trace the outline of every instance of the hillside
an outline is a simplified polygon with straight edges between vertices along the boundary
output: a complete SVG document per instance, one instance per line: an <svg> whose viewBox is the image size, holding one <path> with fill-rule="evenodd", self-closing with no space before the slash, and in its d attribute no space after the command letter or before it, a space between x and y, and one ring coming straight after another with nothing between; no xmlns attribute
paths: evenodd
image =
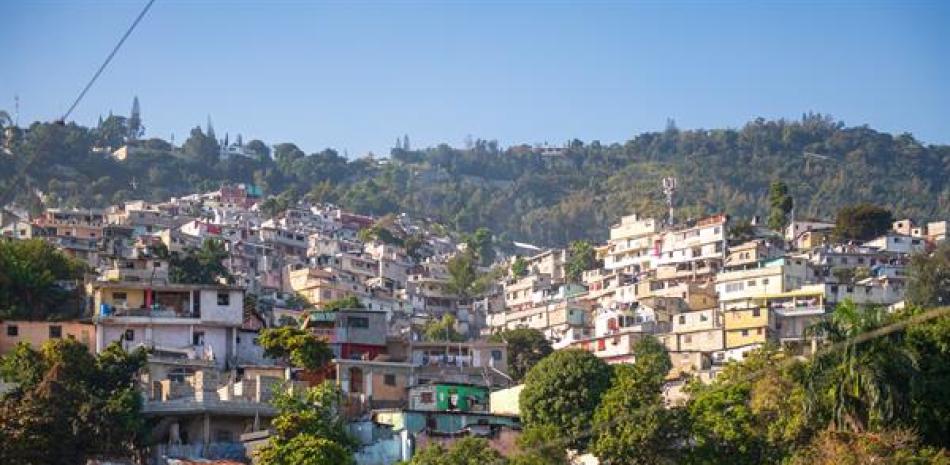
<svg viewBox="0 0 950 465"><path fill-rule="evenodd" d="M42 205L32 192L43 191L46 206L101 206L128 199L155 200L217 187L223 182L254 183L268 195L284 194L277 202L299 198L335 202L357 211L378 214L401 211L438 220L463 231L486 225L503 238L556 246L578 238L604 239L608 226L625 213L661 214L665 209L660 183L663 176L678 177L677 216L681 218L719 211L740 216L767 213L766 195L769 183L780 178L790 186L798 216L831 216L841 206L866 201L889 207L898 215L924 220L950 217L950 145L923 145L908 134L894 136L865 127L849 127L822 115L806 115L799 121L751 121L740 129L679 130L672 126L665 131L641 134L623 144L574 141L559 155L541 155L523 145L502 149L492 141L476 141L469 150L441 146L419 150L393 149L390 160L357 159L350 162L331 149L308 155L289 142L271 148L257 140L245 144L258 158L236 157L218 161L219 141L196 127L181 149L173 151L168 143L154 138L139 143L141 150L122 162L92 150L94 146L120 145L124 118L112 117L96 128L36 124L6 141L10 153L2 155L0 182L4 193L18 172L31 160L21 181L11 190L20 204Z"/></svg>

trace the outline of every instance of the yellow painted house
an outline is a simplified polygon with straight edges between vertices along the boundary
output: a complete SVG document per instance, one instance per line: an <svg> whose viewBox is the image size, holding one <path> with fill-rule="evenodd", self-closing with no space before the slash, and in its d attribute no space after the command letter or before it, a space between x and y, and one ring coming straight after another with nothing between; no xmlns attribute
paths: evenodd
<svg viewBox="0 0 950 465"><path fill-rule="evenodd" d="M754 344L763 344L771 340L774 336L774 318L767 307L751 306L747 308L737 308L724 310L723 326L725 335L725 349L737 348Z"/></svg>

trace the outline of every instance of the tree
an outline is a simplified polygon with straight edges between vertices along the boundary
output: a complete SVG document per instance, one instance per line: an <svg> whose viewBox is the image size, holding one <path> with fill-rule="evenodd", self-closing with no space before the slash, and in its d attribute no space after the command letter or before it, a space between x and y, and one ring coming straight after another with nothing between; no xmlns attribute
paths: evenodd
<svg viewBox="0 0 950 465"><path fill-rule="evenodd" d="M594 431L590 452L596 455L603 465L677 463L680 444L685 437L680 411L665 408L662 391L665 376L673 366L665 347L652 337L647 337L637 342L634 348L636 363L632 365L616 365L614 373L613 384L605 393L594 415L592 426Z"/></svg>
<svg viewBox="0 0 950 465"><path fill-rule="evenodd" d="M768 224L771 229L778 231L782 231L788 223L790 213L793 208L793 200L789 193L788 186L783 182L779 181L775 181L770 185L769 198L770 210L768 220Z"/></svg>
<svg viewBox="0 0 950 465"><path fill-rule="evenodd" d="M558 432L555 427L548 425L525 428L516 441L519 452L511 457L510 465L570 465L571 462L566 455L567 443L558 437Z"/></svg>
<svg viewBox="0 0 950 465"><path fill-rule="evenodd" d="M527 261L523 257L519 256L512 262L511 269L511 273L514 277L519 278L526 276L528 274Z"/></svg>
<svg viewBox="0 0 950 465"><path fill-rule="evenodd" d="M917 374L917 361L912 353L902 348L903 333L895 333L863 341L855 338L890 323L895 319L884 308L873 306L858 306L848 300L836 306L830 317L822 320L813 327L812 332L826 338L829 342L844 345L841 350L821 353L813 360L806 385L812 403L831 413L832 420L838 429L856 432L877 431L891 425L899 425L909 420L911 414L910 383Z"/></svg>
<svg viewBox="0 0 950 465"><path fill-rule="evenodd" d="M216 139L210 134L206 135L201 129L199 125L190 130L190 135L183 145L182 148L184 152L206 166L212 166L216 164L220 156L220 146Z"/></svg>
<svg viewBox="0 0 950 465"><path fill-rule="evenodd" d="M334 384L326 382L319 386L307 389L302 395L292 392L278 392L273 402L279 413L270 423L274 433L267 445L256 454L261 465L351 465L356 463L352 455L357 443L346 433L346 423L341 414L342 394Z"/></svg>
<svg viewBox="0 0 950 465"><path fill-rule="evenodd" d="M117 148L125 143L126 137L130 134L129 123L125 117L110 114L96 129L97 143L103 146L107 146L113 148Z"/></svg>
<svg viewBox="0 0 950 465"><path fill-rule="evenodd" d="M753 238L755 234L755 226L751 224L751 222L747 220L743 220L735 223L729 230L729 239L743 241L749 240Z"/></svg>
<svg viewBox="0 0 950 465"><path fill-rule="evenodd" d="M883 463L895 465L935 465L948 463L948 458L945 452L922 445L913 432L909 430L897 430L878 433L858 433L837 431L829 429L819 433L811 443L797 451L794 457L788 461L789 465L858 465Z"/></svg>
<svg viewBox="0 0 950 465"><path fill-rule="evenodd" d="M479 259L480 266L488 266L494 261L495 255L492 232L488 228L480 227L472 235L467 237L465 241L468 249L473 252Z"/></svg>
<svg viewBox="0 0 950 465"><path fill-rule="evenodd" d="M60 286L60 283L81 279L86 268L85 264L65 255L47 242L37 239L17 241L0 241L0 317L35 320L51 318L74 317L81 306L81 298L78 291L70 291Z"/></svg>
<svg viewBox="0 0 950 465"><path fill-rule="evenodd" d="M142 137L145 132L145 128L142 122L140 111L139 99L135 96L133 100L133 104L128 122L128 139L133 141Z"/></svg>
<svg viewBox="0 0 950 465"><path fill-rule="evenodd" d="M0 398L0 434L5 438L0 444L0 458L3 462L33 465L85 463L86 459L99 456L130 457L144 446L145 423L141 413L141 398L135 387L135 378L147 358L143 349L128 353L115 343L106 348L98 357L94 357L83 344L71 339L50 340L37 352L23 342L0 362L3 368L0 372L4 381L16 383L15 387Z"/></svg>
<svg viewBox="0 0 950 465"><path fill-rule="evenodd" d="M434 319L427 321L422 331L422 338L426 341L438 341L461 342L465 341L468 337L458 332L455 328L455 317L450 314L444 314L441 319Z"/></svg>
<svg viewBox="0 0 950 465"><path fill-rule="evenodd" d="M570 244L568 261L565 265L565 273L569 280L573 282L580 282L583 272L594 268L598 265L593 247L589 241L583 240L581 241L575 241Z"/></svg>
<svg viewBox="0 0 950 465"><path fill-rule="evenodd" d="M807 432L804 405L804 392L800 380L794 376L799 366L783 364L784 356L771 347L749 352L741 363L733 362L727 365L711 384L706 385L694 380L688 386L689 400L685 408L689 417L691 446L688 451L688 462L700 464L728 463L743 464L779 463Z"/></svg>
<svg viewBox="0 0 950 465"><path fill-rule="evenodd" d="M938 318L909 326L905 337L906 349L912 353L917 362L919 374L911 380L910 391L912 421L910 423L918 433L921 440L924 444L945 449L950 448L950 316L944 315ZM910 308L903 317L910 318L930 310Z"/></svg>
<svg viewBox="0 0 950 465"><path fill-rule="evenodd" d="M343 309L360 309L365 308L357 296L348 296L346 297L337 299L326 302L320 305L320 310L325 311L335 311Z"/></svg>
<svg viewBox="0 0 950 465"><path fill-rule="evenodd" d="M461 300L467 300L482 291L475 286L478 276L475 264L475 260L471 252L467 251L466 253L457 254L448 260L447 267L449 275L449 281L447 285L448 291L459 296Z"/></svg>
<svg viewBox="0 0 950 465"><path fill-rule="evenodd" d="M500 454L489 446L488 441L482 438L470 437L464 437L454 442L447 448L440 443L436 442L419 451L406 465L507 465L508 461Z"/></svg>
<svg viewBox="0 0 950 465"><path fill-rule="evenodd" d="M931 255L917 254L911 257L908 273L910 278L907 289L906 298L907 302L913 305L924 307L950 305L950 242L944 241Z"/></svg>
<svg viewBox="0 0 950 465"><path fill-rule="evenodd" d="M525 328L519 328L501 332L491 336L489 340L493 342L507 342L508 352L507 361L510 375L516 382L520 381L531 368L553 351L551 345L541 332L535 329Z"/></svg>
<svg viewBox="0 0 950 465"><path fill-rule="evenodd" d="M412 234L404 240L403 246L406 251L406 254L414 260L418 261L422 259L421 253L421 249L425 244L425 238L419 234Z"/></svg>
<svg viewBox="0 0 950 465"><path fill-rule="evenodd" d="M885 233L891 229L894 220L891 212L884 208L865 203L840 209L837 214L834 235L840 240L851 240L864 241L872 239Z"/></svg>
<svg viewBox="0 0 950 465"><path fill-rule="evenodd" d="M263 142L257 139L253 139L246 144L245 147L247 150L257 155L262 159L270 160L270 148Z"/></svg>
<svg viewBox="0 0 950 465"><path fill-rule="evenodd" d="M609 366L588 351L577 349L566 349L552 353L530 369L524 379L525 386L520 395L520 405L522 420L527 427L534 427L546 425L556 429L558 437L562 438L572 447L583 449L588 441L585 435L590 428L593 413L605 391L609 388L611 380L611 371Z"/></svg>
<svg viewBox="0 0 950 465"><path fill-rule="evenodd" d="M233 278L224 263L231 256L226 249L223 241L217 239L209 238L202 243L201 249L186 251L184 255L172 254L170 262L169 279L173 282L187 284L216 284L222 280L230 282Z"/></svg>
<svg viewBox="0 0 950 465"><path fill-rule="evenodd" d="M311 370L315 370L324 366L332 360L334 354L325 342L306 331L293 326L285 326L277 328L269 328L261 330L258 340L260 345L264 350L264 356L279 359L292 366Z"/></svg>

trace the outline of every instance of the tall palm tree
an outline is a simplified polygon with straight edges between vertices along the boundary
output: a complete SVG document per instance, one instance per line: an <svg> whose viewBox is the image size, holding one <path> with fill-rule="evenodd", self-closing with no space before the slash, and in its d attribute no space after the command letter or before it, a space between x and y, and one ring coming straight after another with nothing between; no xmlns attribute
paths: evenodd
<svg viewBox="0 0 950 465"><path fill-rule="evenodd" d="M811 396L811 407L826 407L836 428L860 432L898 424L907 417L910 410L909 386L918 371L916 356L902 344L903 334L898 332L865 340L857 339L860 335L886 326L896 320L885 308L874 306L859 306L848 300L837 306L830 316L810 328L810 332L825 337L834 349L819 354L811 365L811 372L806 383Z"/></svg>

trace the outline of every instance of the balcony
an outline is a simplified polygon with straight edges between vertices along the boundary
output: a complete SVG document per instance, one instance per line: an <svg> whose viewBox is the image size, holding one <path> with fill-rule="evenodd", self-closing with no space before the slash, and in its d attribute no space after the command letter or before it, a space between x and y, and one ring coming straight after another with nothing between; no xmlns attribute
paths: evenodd
<svg viewBox="0 0 950 465"><path fill-rule="evenodd" d="M121 306L115 306L107 304L101 304L96 320L106 320L111 318L126 317L157 318L184 318L195 319L200 318L200 314L194 312L182 311L175 308L159 306L133 308Z"/></svg>
<svg viewBox="0 0 950 465"><path fill-rule="evenodd" d="M789 305L787 306L773 306L772 309L777 315L784 317L806 316L813 315L822 315L826 313L825 309L823 305Z"/></svg>

